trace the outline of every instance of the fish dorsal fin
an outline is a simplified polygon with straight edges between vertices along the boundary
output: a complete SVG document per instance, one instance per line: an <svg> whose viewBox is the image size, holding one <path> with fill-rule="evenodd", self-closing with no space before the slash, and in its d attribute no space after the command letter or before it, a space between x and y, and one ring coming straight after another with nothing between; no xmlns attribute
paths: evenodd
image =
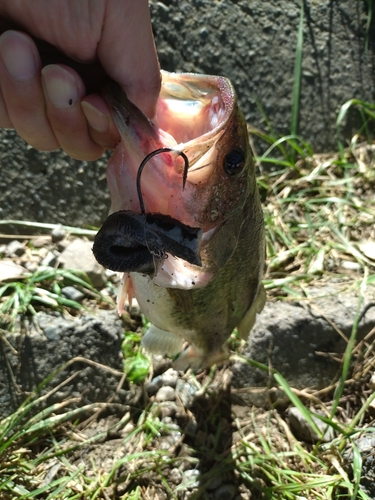
<svg viewBox="0 0 375 500"><path fill-rule="evenodd" d="M256 298L247 312L240 322L237 327L238 333L240 338L244 340L248 338L249 334L255 323L256 315L262 311L266 302L266 292L264 288L263 284L261 284Z"/></svg>

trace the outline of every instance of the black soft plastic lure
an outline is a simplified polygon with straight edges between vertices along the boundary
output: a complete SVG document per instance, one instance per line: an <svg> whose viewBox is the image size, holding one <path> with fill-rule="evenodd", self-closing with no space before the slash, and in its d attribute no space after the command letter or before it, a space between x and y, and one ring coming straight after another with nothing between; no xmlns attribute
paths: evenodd
<svg viewBox="0 0 375 500"><path fill-rule="evenodd" d="M199 228L190 227L169 216L158 213L146 214L140 185L141 173L148 160L157 154L172 151L170 148L162 148L151 153L142 161L137 174L137 189L141 211L141 214L128 210L119 211L109 216L94 239L93 252L97 261L106 268L120 272L138 272L152 275L156 270L156 262L167 258L167 253L191 263L198 266L202 266L199 250L199 244L202 232ZM185 185L189 166L187 157L183 152L178 153L184 158L185 164L183 175L183 189Z"/></svg>
<svg viewBox="0 0 375 500"><path fill-rule="evenodd" d="M120 272L139 272L151 275L155 270L155 258L161 260L166 258L168 253L198 266L202 265L199 252L199 243L202 232L199 228L192 228L168 216L160 214L139 214L127 210L117 212L109 216L96 236L93 247L93 252L97 261L106 268Z"/></svg>

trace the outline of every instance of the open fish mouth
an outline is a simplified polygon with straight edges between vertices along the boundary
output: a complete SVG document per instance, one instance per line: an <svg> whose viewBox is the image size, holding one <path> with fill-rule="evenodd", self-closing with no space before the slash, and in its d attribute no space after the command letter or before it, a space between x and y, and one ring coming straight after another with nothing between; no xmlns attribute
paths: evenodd
<svg viewBox="0 0 375 500"><path fill-rule="evenodd" d="M160 262L168 258L168 254L174 257L180 258L191 264L202 266L199 250L199 244L202 234L201 229L191 227L167 215L159 214L146 214L141 189L141 174L148 160L157 154L171 151L171 148L160 148L146 156L139 167L136 181L141 215L131 210L121 210L109 216L96 236L93 247L93 252L97 261L106 268L119 272L137 272L152 275L158 270ZM184 189L189 167L188 159L183 152L179 152L185 162L185 166L182 178L182 189Z"/></svg>
<svg viewBox="0 0 375 500"><path fill-rule="evenodd" d="M132 211L124 210L110 215L106 220L94 239L93 252L98 262L106 268L119 272L137 272L150 275L155 273L161 262L170 256L176 257L198 266L202 265L199 251L199 247L202 231L198 228L193 228L162 214L138 214Z"/></svg>
<svg viewBox="0 0 375 500"><path fill-rule="evenodd" d="M93 251L97 261L105 267L118 272L147 274L155 285L167 288L194 289L206 286L230 256L238 242L236 238L222 241L218 258L210 250L210 242L220 234L220 230L242 207L246 198L247 175L245 165L247 135L239 115L233 87L226 78L187 74L163 74L163 83L154 125L127 98L123 91L110 83L103 91L121 136L121 141L115 150L107 168L107 178L111 196L110 215L95 238ZM142 173L142 190L140 185Z"/></svg>

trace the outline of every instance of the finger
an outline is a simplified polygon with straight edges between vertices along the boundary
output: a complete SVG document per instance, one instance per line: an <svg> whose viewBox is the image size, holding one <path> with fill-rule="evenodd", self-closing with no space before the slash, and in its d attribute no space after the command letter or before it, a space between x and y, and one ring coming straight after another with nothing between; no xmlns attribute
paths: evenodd
<svg viewBox="0 0 375 500"><path fill-rule="evenodd" d="M36 148L42 150L56 150L59 146L46 115L45 100L40 80L41 62L35 44L29 36L23 33L14 31L7 31L0 36L0 83L3 100L2 106L5 106L9 121L7 124L6 115L0 123L4 126L11 125L25 141ZM0 116L4 117L4 112L0 108Z"/></svg>
<svg viewBox="0 0 375 500"><path fill-rule="evenodd" d="M57 139L61 147L71 156L77 159L89 161L97 159L102 155L104 148L99 145L91 139L87 122L81 106L81 101L85 94L85 89L82 80L76 72L67 66L59 65L48 65L42 69L42 83L47 106L47 115L52 128Z"/></svg>
<svg viewBox="0 0 375 500"><path fill-rule="evenodd" d="M129 99L141 109L152 120L156 113L156 105L161 83L160 69L156 52L152 31L149 8L147 0L128 1L125 8L118 9L119 0L108 0L106 6L106 15L98 50L99 60L109 76L124 88Z"/></svg>
<svg viewBox="0 0 375 500"><path fill-rule="evenodd" d="M121 138L117 128L114 123L109 109L102 97L97 94L92 94L87 96L82 100L81 105L89 126L89 132L92 140L106 149L113 149L117 145Z"/></svg>
<svg viewBox="0 0 375 500"><path fill-rule="evenodd" d="M1 92L0 93L0 128L7 128L12 129L14 128L12 123L9 117L7 109Z"/></svg>

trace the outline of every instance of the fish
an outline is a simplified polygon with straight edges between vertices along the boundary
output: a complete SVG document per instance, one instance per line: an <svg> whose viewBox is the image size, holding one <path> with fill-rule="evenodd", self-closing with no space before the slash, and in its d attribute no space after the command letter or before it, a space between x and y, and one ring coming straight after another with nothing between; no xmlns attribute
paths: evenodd
<svg viewBox="0 0 375 500"><path fill-rule="evenodd" d="M241 339L246 339L265 303L266 297L262 281L265 262L265 233L262 209L256 182L255 166L252 157L245 118L240 110L234 88L228 78L190 73L171 73L163 71L161 90L153 123L129 100L124 92L112 82L103 91L121 138L107 166L107 180L111 197L110 215L96 236L93 247L95 258L107 268L124 273L117 299L118 313L122 313L127 298L130 304L134 296L150 324L142 339L142 344L149 352L175 358L174 365L177 370L202 369L225 361L229 355L227 340L236 327Z"/></svg>

